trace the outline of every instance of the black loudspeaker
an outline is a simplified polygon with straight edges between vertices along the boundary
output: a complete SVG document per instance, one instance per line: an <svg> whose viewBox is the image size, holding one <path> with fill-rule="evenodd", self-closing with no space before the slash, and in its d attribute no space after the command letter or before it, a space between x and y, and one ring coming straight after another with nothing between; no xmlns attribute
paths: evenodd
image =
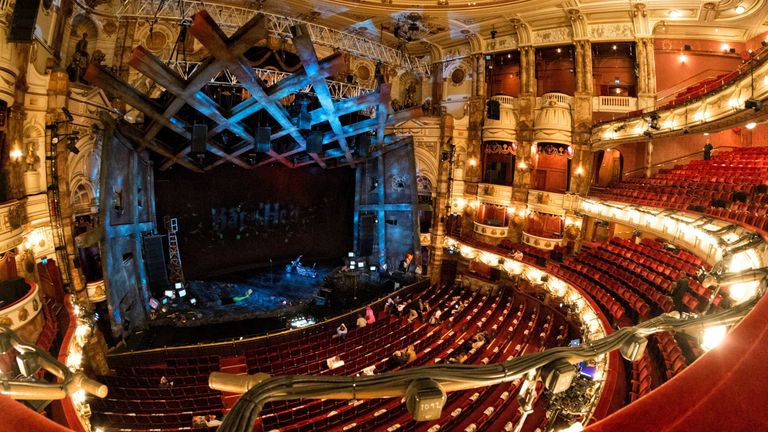
<svg viewBox="0 0 768 432"><path fill-rule="evenodd" d="M267 153L270 151L271 131L271 127L259 127L256 129L255 140L255 148L257 152L263 153Z"/></svg>
<svg viewBox="0 0 768 432"><path fill-rule="evenodd" d="M40 4L40 0L17 0L14 9L11 22L11 26L7 40L10 42L32 42L34 37L35 25Z"/></svg>
<svg viewBox="0 0 768 432"><path fill-rule="evenodd" d="M685 44L684 47L684 51L691 51L691 45L687 44Z"/></svg>
<svg viewBox="0 0 768 432"><path fill-rule="evenodd" d="M761 42L761 46L766 47L764 46L768 46L768 41L764 40L762 41Z"/></svg>
<svg viewBox="0 0 768 432"><path fill-rule="evenodd" d="M320 131L311 131L307 138L307 152L312 153L318 154L322 153L323 137L323 133Z"/></svg>
<svg viewBox="0 0 768 432"><path fill-rule="evenodd" d="M207 144L208 126L205 124L194 124L192 130L191 150L190 153L195 155L204 154L207 149Z"/></svg>
<svg viewBox="0 0 768 432"><path fill-rule="evenodd" d="M362 157L366 157L368 156L371 140L371 136L367 134L358 135L358 145L359 155Z"/></svg>
<svg viewBox="0 0 768 432"><path fill-rule="evenodd" d="M736 53L736 49L734 48L730 48L729 53L734 54Z"/></svg>
<svg viewBox="0 0 768 432"><path fill-rule="evenodd" d="M142 238L144 261L147 273L151 295L156 298L160 298L164 296L164 292L167 288L169 284L163 244L165 236L161 235L147 235Z"/></svg>
<svg viewBox="0 0 768 432"><path fill-rule="evenodd" d="M493 120L500 120L500 102L495 100L488 100L487 103L487 118Z"/></svg>

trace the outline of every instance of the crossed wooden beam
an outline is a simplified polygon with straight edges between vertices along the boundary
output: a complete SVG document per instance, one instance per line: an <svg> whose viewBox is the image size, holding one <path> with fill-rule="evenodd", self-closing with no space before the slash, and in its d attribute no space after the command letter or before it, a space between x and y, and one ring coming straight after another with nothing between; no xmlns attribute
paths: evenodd
<svg viewBox="0 0 768 432"><path fill-rule="evenodd" d="M146 148L166 157L159 169L164 170L177 163L196 171L202 171L189 157L191 144L175 152L155 138L164 127L175 132L187 141L191 139L190 126L176 115L187 104L214 122L208 133L208 151L220 157L203 170L210 170L224 162L230 162L247 169L254 168L238 156L251 150L255 143L255 137L243 120L261 110L265 111L280 125L280 129L271 134L271 142L289 135L297 145L287 151L278 154L271 146L267 158L254 166L278 162L290 167L299 165L288 158L301 152L307 152L307 142L280 101L284 97L297 92L308 85L312 87L321 107L311 112L311 126L328 121L331 130L323 135L323 144L337 141L340 151L330 151L322 157L315 153L308 153L314 163L326 168L325 160L338 157L346 157L346 163L354 167L355 160L346 138L372 130L377 130L377 143L383 143L385 125L412 117L399 113L395 116L389 116L390 86L382 83L376 92L338 101L333 100L325 78L343 71L344 62L340 53L335 53L323 59L318 59L306 26L298 25L292 29L294 45L304 69L266 88L243 55L246 51L267 37L266 20L263 15L256 15L231 36L227 37L206 11L200 11L192 17L190 31L208 50L211 55L186 81L141 45L134 50L128 64L166 89L175 98L164 108L105 69L90 64L85 79L120 98L146 115L151 121L138 144L139 150ZM203 88L224 69L228 70L252 96L227 111L203 92ZM372 105L377 107L377 118L346 125L342 124L340 117ZM214 139L222 131L229 131L241 140L231 154Z"/></svg>

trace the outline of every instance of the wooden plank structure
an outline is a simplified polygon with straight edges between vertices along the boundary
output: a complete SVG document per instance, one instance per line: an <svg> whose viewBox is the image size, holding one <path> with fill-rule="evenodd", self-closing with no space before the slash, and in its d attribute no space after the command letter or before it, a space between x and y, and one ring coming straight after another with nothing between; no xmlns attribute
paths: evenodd
<svg viewBox="0 0 768 432"><path fill-rule="evenodd" d="M340 100L332 99L326 78L344 71L342 54L337 52L323 59L318 58L306 27L302 23L292 28L293 44L304 69L268 87L254 72L244 54L268 36L265 17L259 13L228 38L207 12L203 10L193 16L189 31L211 54L186 80L143 46L134 48L129 65L166 90L168 102L162 106L104 68L90 64L85 79L145 114L148 122L141 132L127 135L133 137L138 150L147 149L161 156L160 171L179 164L195 171L206 171L227 162L249 169L273 163L280 163L288 167L297 167L315 163L326 169L328 161L335 159L333 166L354 166L359 157L349 139L360 134L376 131L376 144L383 145L385 127L422 114L419 109L390 114L390 85L382 82L376 92ZM311 126L323 132L323 150L321 154L308 152L306 137L280 99L296 93L310 84L320 107L311 111ZM211 80L223 71L230 73L251 96L227 110L204 90ZM214 157L193 159L191 153L191 121L186 106L209 121L206 152ZM281 139L281 146L272 145L260 160L254 160L255 139L251 120L264 112L272 118L271 143ZM376 117L352 122L350 114L362 111L375 105ZM172 138L162 139L162 130L172 131Z"/></svg>

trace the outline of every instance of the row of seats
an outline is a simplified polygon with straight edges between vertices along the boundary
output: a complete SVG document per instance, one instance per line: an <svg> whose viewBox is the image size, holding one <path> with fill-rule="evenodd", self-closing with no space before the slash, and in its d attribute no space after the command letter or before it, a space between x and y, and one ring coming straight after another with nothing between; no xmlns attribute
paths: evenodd
<svg viewBox="0 0 768 432"><path fill-rule="evenodd" d="M768 229L768 161L768 147L747 147L719 153L710 160L696 160L684 165L677 165L670 169L662 169L651 178L628 178L613 184L596 195L604 199L620 201L649 206L696 211L747 224L761 230Z"/></svg>

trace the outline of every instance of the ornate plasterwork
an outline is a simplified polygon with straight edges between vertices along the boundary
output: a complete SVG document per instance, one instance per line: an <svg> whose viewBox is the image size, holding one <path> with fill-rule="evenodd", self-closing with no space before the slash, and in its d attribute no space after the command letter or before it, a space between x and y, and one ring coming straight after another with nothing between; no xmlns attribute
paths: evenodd
<svg viewBox="0 0 768 432"><path fill-rule="evenodd" d="M618 23L616 24L610 24L588 25L588 36L591 41L599 40L634 39L634 32L632 24L628 23Z"/></svg>
<svg viewBox="0 0 768 432"><path fill-rule="evenodd" d="M532 35L534 45L547 45L565 43L570 43L573 38L573 33L571 28L563 27L558 28L534 31Z"/></svg>
<svg viewBox="0 0 768 432"><path fill-rule="evenodd" d="M518 48L518 39L514 34L509 36L500 37L493 39L485 39L485 52L506 51Z"/></svg>

